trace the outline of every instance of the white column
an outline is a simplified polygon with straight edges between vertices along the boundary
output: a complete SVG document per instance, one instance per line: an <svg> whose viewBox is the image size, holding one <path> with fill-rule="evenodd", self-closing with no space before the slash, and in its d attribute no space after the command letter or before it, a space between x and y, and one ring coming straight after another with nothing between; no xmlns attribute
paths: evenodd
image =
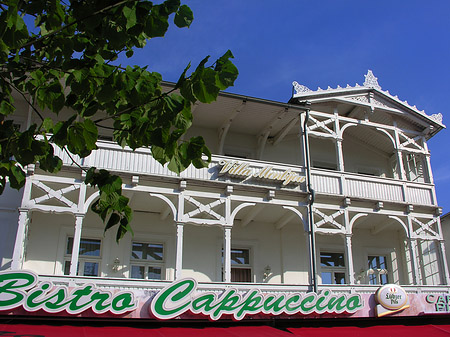
<svg viewBox="0 0 450 337"><path fill-rule="evenodd" d="M84 214L76 214L75 227L73 242L71 258L70 272L69 275L72 276L76 276L77 274L79 256L79 252L81 236L83 219L84 219Z"/></svg>
<svg viewBox="0 0 450 337"><path fill-rule="evenodd" d="M224 233L223 254L223 280L228 283L231 282L231 231L232 227L228 226L224 227Z"/></svg>
<svg viewBox="0 0 450 337"><path fill-rule="evenodd" d="M450 285L450 278L448 265L446 257L445 240L439 240L440 249L440 253L441 257L442 265L444 273L445 284L448 285Z"/></svg>
<svg viewBox="0 0 450 337"><path fill-rule="evenodd" d="M343 150L342 145L343 139L341 138L337 138L336 141L337 160L338 168L337 168L340 172L344 172L345 171L344 162Z"/></svg>
<svg viewBox="0 0 450 337"><path fill-rule="evenodd" d="M346 234L345 237L345 242L346 246L345 251L347 267L348 271L349 281L350 286L355 284L354 269L352 251L352 239L351 241L352 235L350 234Z"/></svg>
<svg viewBox="0 0 450 337"><path fill-rule="evenodd" d="M176 224L177 228L176 249L176 257L175 276L176 281L182 277L182 268L183 248L184 227L184 223L178 223Z"/></svg>
<svg viewBox="0 0 450 337"><path fill-rule="evenodd" d="M421 284L421 280L419 267L419 263L417 255L417 241L416 239L408 238L410 248L411 256L411 265L413 277L413 282L416 286Z"/></svg>
<svg viewBox="0 0 450 337"><path fill-rule="evenodd" d="M338 110L336 107L334 110L334 114L335 120L334 122L335 126L336 140L336 148L337 164L337 168L340 172L344 172L345 168L344 167L344 161L342 143L343 140L340 128Z"/></svg>
<svg viewBox="0 0 450 337"><path fill-rule="evenodd" d="M19 209L19 217L15 243L14 248L12 259L11 268L13 270L21 269L23 264L25 248L25 241L28 228L29 220L29 210L25 209Z"/></svg>
<svg viewBox="0 0 450 337"><path fill-rule="evenodd" d="M402 152L400 149L400 140L398 132L396 127L397 125L395 121L394 120L395 131L394 129L395 139L395 146L398 164L398 173L401 180L406 180L406 174L404 168L403 161L403 157Z"/></svg>

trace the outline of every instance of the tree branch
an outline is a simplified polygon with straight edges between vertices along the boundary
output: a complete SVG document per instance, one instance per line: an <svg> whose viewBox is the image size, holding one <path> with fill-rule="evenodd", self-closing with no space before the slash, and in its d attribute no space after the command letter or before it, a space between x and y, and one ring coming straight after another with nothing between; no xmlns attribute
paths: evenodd
<svg viewBox="0 0 450 337"><path fill-rule="evenodd" d="M25 94L20 90L12 83L7 79L5 79L0 73L0 77L6 82L15 90L21 95L26 102L34 111L39 117L41 120L42 121L44 120L43 116L40 113L34 106L27 98Z"/></svg>
<svg viewBox="0 0 450 337"><path fill-rule="evenodd" d="M36 43L53 36L70 27L96 15L101 14L109 10L127 3L130 2L137 2L140 0L124 0L122 1L117 3L106 7L78 20L76 20L49 33L40 37L37 39L29 41L20 47L18 48L20 49L25 48L31 46Z"/></svg>

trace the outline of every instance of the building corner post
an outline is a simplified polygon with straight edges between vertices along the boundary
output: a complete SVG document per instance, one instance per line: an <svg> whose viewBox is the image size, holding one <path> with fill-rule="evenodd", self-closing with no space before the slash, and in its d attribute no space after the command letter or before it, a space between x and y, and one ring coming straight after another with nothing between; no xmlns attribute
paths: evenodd
<svg viewBox="0 0 450 337"><path fill-rule="evenodd" d="M12 259L11 268L13 270L17 270L22 268L24 260L25 250L25 243L28 230L29 220L29 214L31 211L27 209L19 209L19 217L17 230L16 237Z"/></svg>
<svg viewBox="0 0 450 337"><path fill-rule="evenodd" d="M79 254L81 238L83 220L84 218L84 214L75 214L75 226L73 242L72 250L71 255L71 260L69 276L76 276L78 273L78 268Z"/></svg>
<svg viewBox="0 0 450 337"><path fill-rule="evenodd" d="M184 227L184 223L178 222L176 224L176 255L175 276L175 280L181 279L182 275L182 269L183 249Z"/></svg>

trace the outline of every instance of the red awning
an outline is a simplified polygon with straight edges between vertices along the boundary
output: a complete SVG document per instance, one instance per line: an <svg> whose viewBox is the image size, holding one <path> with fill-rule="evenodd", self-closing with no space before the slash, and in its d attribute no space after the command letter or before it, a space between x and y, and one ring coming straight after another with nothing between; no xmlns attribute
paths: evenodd
<svg viewBox="0 0 450 337"><path fill-rule="evenodd" d="M217 327L209 327L197 329L195 328L163 328L147 329L127 327L116 327L112 326L102 327L78 326L61 326L39 325L15 324L0 324L0 336L11 337L15 336L26 337L293 337L291 333L285 332L271 327L263 326L245 326L221 328Z"/></svg>
<svg viewBox="0 0 450 337"><path fill-rule="evenodd" d="M376 325L378 326L362 327L357 327L353 326L347 327L320 327L314 328L310 327L300 328L288 328L288 330L297 336L304 337L400 337L404 336L413 337L450 337L450 325L425 325L415 326L393 325Z"/></svg>

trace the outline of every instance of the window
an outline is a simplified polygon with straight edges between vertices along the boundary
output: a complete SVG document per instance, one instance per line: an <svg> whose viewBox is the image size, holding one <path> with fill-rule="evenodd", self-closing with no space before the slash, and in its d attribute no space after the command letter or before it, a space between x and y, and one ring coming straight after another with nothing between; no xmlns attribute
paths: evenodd
<svg viewBox="0 0 450 337"><path fill-rule="evenodd" d="M320 254L321 272L322 284L345 284L345 273L346 275L345 266L345 261L343 253L339 253L321 252Z"/></svg>
<svg viewBox="0 0 450 337"><path fill-rule="evenodd" d="M374 256L368 256L368 268L369 284L374 285L382 285L388 283L388 279L387 260L386 256L378 256L372 255Z"/></svg>
<svg viewBox="0 0 450 337"><path fill-rule="evenodd" d="M81 238L80 240L79 255L77 271L77 275L84 276L99 276L99 270L101 251L101 240L97 239L91 239ZM73 246L73 237L68 237L67 240L64 265L64 274L69 276L70 272L71 257Z"/></svg>
<svg viewBox="0 0 450 337"><path fill-rule="evenodd" d="M252 274L250 262L250 249L241 249L231 248L231 282L252 282Z"/></svg>
<svg viewBox="0 0 450 337"><path fill-rule="evenodd" d="M160 280L166 278L163 274L164 260L164 249L163 244L132 242L131 265L131 278L143 279Z"/></svg>

